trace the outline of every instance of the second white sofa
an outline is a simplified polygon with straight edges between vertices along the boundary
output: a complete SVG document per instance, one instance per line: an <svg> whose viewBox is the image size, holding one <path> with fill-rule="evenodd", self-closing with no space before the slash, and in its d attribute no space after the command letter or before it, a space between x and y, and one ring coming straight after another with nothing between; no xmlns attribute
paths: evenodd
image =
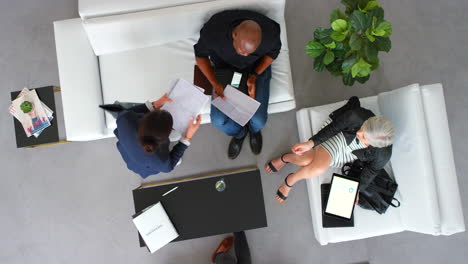
<svg viewBox="0 0 468 264"><path fill-rule="evenodd" d="M400 232L405 230L434 235L448 235L465 231L465 226L449 131L442 85L438 84L421 86L415 84L395 90L382 93L378 95L361 99L362 106L373 111L377 115L383 115L393 123L396 131L396 137L393 146L393 152L390 162L386 168L395 178L399 186L396 196L401 202L401 207L397 208L390 207L385 215L380 215L373 211L366 210L356 207L354 215L355 221L355 226L346 228L323 228L320 188L321 183L329 183L332 173L340 171L332 169L320 176L307 180L307 185L313 226L316 238L321 245L332 243L354 240ZM332 111L344 105L345 101L332 104L302 109L296 113L300 140L305 141L318 132L324 122Z"/></svg>

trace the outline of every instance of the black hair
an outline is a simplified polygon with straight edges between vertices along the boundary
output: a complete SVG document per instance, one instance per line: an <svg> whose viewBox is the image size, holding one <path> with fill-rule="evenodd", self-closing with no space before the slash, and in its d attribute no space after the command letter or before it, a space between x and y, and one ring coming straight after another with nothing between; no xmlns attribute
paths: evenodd
<svg viewBox="0 0 468 264"><path fill-rule="evenodd" d="M173 120L171 114L164 110L157 109L146 114L143 118L140 123L139 130L139 139L140 143L144 149L147 154L151 154L160 149L163 144L168 141L172 128L173 124Z"/></svg>

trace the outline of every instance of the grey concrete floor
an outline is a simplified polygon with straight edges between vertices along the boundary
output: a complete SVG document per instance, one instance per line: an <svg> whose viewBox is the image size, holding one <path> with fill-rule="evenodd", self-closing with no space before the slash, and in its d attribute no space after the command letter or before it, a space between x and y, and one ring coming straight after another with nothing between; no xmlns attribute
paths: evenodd
<svg viewBox="0 0 468 264"><path fill-rule="evenodd" d="M209 237L171 244L152 255L139 248L134 228L130 219L133 209L131 191L141 183L139 177L127 171L115 147L115 139L59 145L35 149L16 149L11 117L7 112L10 90L59 84L52 21L78 17L76 0L0 0L0 88L2 93L0 121L0 165L1 169L0 200L0 263L208 263L210 254L224 236ZM390 53L381 55L381 67L366 84L347 87L327 73L312 72L312 60L304 54L304 44L312 38L314 27L327 26L329 12L340 5L338 0L287 0L286 13L293 77L298 108L323 104L345 99L352 95L368 96L417 82L424 84L439 82L444 84L448 116L465 215L468 215L468 166L465 160L468 155L467 138L468 125L465 117L468 113L468 54L464 48L468 46L467 0L442 1L428 0L381 0L387 19L393 23L393 47ZM373 263L465 263L468 256L468 233L462 233L447 237L437 237L407 232L357 241L321 246L314 240L305 183L298 184L287 203L279 206L273 199L277 187L281 182L281 176L262 173L268 227L247 232L254 263L355 263L367 261ZM147 181L152 181L254 165L262 166L269 159L286 150L298 140L294 111L272 115L264 131L264 149L261 155L254 157L246 145L240 157L234 161L228 160L225 155L228 138L209 125L203 125L185 156L183 164L172 173L150 177ZM280 174L285 175L296 168L289 166Z"/></svg>

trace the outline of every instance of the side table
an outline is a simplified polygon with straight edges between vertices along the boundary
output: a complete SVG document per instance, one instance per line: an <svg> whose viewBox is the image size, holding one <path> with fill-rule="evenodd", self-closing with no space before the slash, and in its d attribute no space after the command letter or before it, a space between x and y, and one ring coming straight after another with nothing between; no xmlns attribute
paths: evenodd
<svg viewBox="0 0 468 264"><path fill-rule="evenodd" d="M51 122L51 126L45 129L38 138L34 137L35 136L27 137L25 133L21 123L13 117L14 121L14 125L17 148L32 148L51 145L59 144L63 143L67 143L67 140L59 140L58 122L56 110L54 93L60 92L60 87L54 86L48 86L46 87L35 88L39 98L43 102L54 112L54 118ZM11 100L17 99L16 98L21 91L11 92Z"/></svg>

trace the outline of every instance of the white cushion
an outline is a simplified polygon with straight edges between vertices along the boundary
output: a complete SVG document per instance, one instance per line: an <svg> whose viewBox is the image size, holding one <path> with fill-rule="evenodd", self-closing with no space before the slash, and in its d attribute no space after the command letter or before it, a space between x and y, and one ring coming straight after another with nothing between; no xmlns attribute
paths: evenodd
<svg viewBox="0 0 468 264"><path fill-rule="evenodd" d="M465 231L465 227L460 195L458 187L458 183L454 161L450 134L448 124L443 89L441 84L434 84L421 87L425 117L427 126L430 146L432 156L435 180L437 190L441 221L441 234L445 235L449 235L460 232Z"/></svg>
<svg viewBox="0 0 468 264"><path fill-rule="evenodd" d="M104 138L109 136L105 131L104 113L98 106L102 101L101 87L100 83L98 59L94 54L88 41L80 19L79 18L54 22L55 38L62 99L66 137L70 141L85 141Z"/></svg>
<svg viewBox="0 0 468 264"><path fill-rule="evenodd" d="M433 170L431 153L419 85L415 84L403 88L379 94L379 104L381 111L386 118L391 121L395 128L396 132L391 160L396 180L399 185L399 189L402 196L400 209L403 223L407 230L430 234L440 233L440 214Z"/></svg>
<svg viewBox="0 0 468 264"><path fill-rule="evenodd" d="M200 2L213 1L214 0L130 0L79 0L79 13L82 19L90 18L100 16L106 16L119 14L136 12L145 10L156 9L187 4L192 3Z"/></svg>
<svg viewBox="0 0 468 264"><path fill-rule="evenodd" d="M287 49L287 41L286 32L284 24L284 0L259 0L255 1L247 0L219 0L215 1L205 2L140 12L88 19L83 22L90 42L97 56L102 55L155 46L191 38L198 39L199 32L205 22L214 14L221 11L230 9L241 8L253 10L266 15L280 24L282 29L281 38L283 45L283 49Z"/></svg>
<svg viewBox="0 0 468 264"><path fill-rule="evenodd" d="M355 227L351 228L322 228L322 214L320 188L321 183L329 183L333 172L340 173L339 169L335 169L331 168L325 173L317 177L306 180L309 196L314 229L315 235L320 244L324 245L332 243L360 239L374 236L400 232L404 230L401 220L399 209L389 208L384 217L373 212L356 207L354 215L355 217ZM333 111L344 105L346 101L315 107L304 109L298 112L297 116L299 129L300 141L307 141L312 135L318 132L329 115ZM380 114L379 108L376 96L359 99L362 107L372 110L376 115Z"/></svg>
<svg viewBox="0 0 468 264"><path fill-rule="evenodd" d="M192 82L195 62L193 53L193 49L196 39L185 40L153 47L100 56L99 59L100 65L103 97L105 103L113 103L114 101L131 102L143 102L150 99L156 99L166 92L170 90L171 82L178 78L182 78ZM293 86L291 80L289 69L289 56L287 50L282 50L278 58L274 62L272 66L272 79L270 83L270 103L276 106L271 110L290 110L295 107ZM210 104L207 104L202 111L204 123L209 122ZM115 119L110 115L106 113L107 127L111 129L115 128ZM280 105L282 103L290 103L286 106Z"/></svg>

